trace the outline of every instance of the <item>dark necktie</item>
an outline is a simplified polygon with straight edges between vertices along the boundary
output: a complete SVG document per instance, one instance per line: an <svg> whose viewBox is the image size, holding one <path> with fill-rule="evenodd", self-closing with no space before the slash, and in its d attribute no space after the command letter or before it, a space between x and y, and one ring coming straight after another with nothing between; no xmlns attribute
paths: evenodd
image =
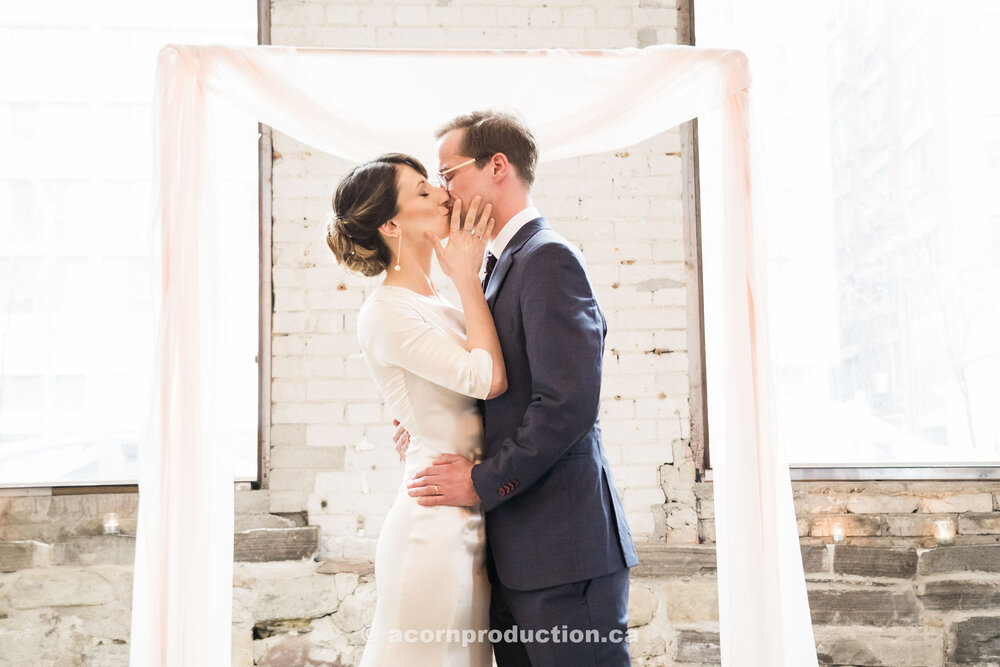
<svg viewBox="0 0 1000 667"><path fill-rule="evenodd" d="M486 270L484 279L482 284L484 292L485 291L493 271L497 262L497 257L492 254L492 252L488 252L486 258Z"/></svg>

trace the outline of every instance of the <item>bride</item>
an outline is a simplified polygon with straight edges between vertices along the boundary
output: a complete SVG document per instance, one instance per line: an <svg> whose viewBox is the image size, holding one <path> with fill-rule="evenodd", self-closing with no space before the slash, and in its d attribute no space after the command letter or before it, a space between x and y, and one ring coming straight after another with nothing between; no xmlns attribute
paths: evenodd
<svg viewBox="0 0 1000 667"><path fill-rule="evenodd" d="M327 223L326 240L340 265L367 276L386 275L364 304L358 316L359 341L368 367L386 403L411 435L402 485L384 523L377 544L375 567L377 598L374 620L360 667L415 665L462 667L488 667L492 664L489 625L490 586L486 576L483 514L480 507L423 507L408 493L404 482L443 453L459 454L473 460L480 454L484 429L476 401L504 394L508 385L499 341L478 277L493 226L490 203L481 208L478 196L471 204L463 225L460 200L452 203L447 192L429 182L425 168L417 159L401 154L386 154L356 167L339 182L333 202L336 218ZM438 293L430 277L432 252L459 292L462 309L456 308Z"/></svg>

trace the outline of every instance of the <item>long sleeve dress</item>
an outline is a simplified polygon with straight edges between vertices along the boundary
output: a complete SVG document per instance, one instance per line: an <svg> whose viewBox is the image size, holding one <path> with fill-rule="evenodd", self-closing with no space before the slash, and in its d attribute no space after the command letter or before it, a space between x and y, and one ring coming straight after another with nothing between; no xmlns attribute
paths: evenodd
<svg viewBox="0 0 1000 667"><path fill-rule="evenodd" d="M411 435L403 482L380 532L376 551L375 572L377 596L375 616L360 667L412 665L450 667L488 667L492 664L491 646L484 633L489 629L490 588L485 569L485 533L481 507L424 507L406 493L406 482L442 452L476 458L483 444L483 425L476 399L485 399L491 386L492 358L484 349L465 350L466 333L464 313L442 298L425 296L403 287L381 285L369 296L358 315L358 337L367 365L388 407Z"/></svg>

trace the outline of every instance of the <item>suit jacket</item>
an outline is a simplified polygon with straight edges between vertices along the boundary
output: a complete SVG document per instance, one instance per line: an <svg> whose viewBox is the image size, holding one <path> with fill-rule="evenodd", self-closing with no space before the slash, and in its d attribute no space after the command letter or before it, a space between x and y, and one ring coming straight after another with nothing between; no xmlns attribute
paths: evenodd
<svg viewBox="0 0 1000 667"><path fill-rule="evenodd" d="M506 367L509 388L506 393L484 403L485 438L484 459L472 469L472 481L484 507L491 572L509 589L532 590L599 577L639 562L602 445L599 421L599 399L606 324L588 278L580 251L551 229L544 218L537 218L519 229L498 260L485 293L495 321Z"/></svg>

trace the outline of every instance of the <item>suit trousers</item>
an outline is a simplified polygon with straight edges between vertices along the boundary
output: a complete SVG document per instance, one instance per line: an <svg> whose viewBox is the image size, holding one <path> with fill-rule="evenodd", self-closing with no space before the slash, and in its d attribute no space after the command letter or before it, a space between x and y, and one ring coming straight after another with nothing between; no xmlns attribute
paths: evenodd
<svg viewBox="0 0 1000 667"><path fill-rule="evenodd" d="M498 667L623 667L631 665L626 635L629 576L629 568L623 568L608 575L538 590L523 591L510 589L497 582L493 583L490 612L491 629L500 633L503 639L493 645Z"/></svg>

